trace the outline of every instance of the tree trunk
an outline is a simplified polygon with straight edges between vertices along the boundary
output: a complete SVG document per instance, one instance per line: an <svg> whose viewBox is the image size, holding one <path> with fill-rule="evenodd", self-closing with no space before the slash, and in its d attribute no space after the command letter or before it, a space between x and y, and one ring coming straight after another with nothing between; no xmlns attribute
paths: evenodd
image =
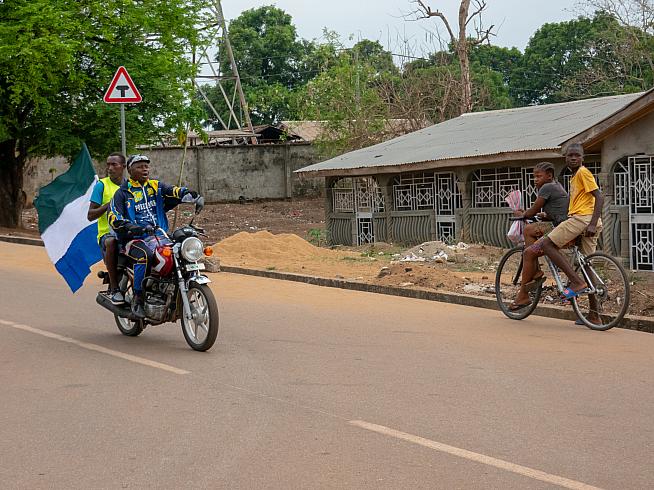
<svg viewBox="0 0 654 490"><path fill-rule="evenodd" d="M14 228L21 226L21 216L24 205L23 176L24 158L16 156L16 140L11 139L0 143L0 226Z"/></svg>
<svg viewBox="0 0 654 490"><path fill-rule="evenodd" d="M456 44L456 49L460 64L462 89L461 94L461 105L460 103L461 114L471 112L472 108L472 92L469 57L468 46L468 41L466 33L466 24L468 20L469 9L471 0L462 0L460 4L459 15L459 38Z"/></svg>

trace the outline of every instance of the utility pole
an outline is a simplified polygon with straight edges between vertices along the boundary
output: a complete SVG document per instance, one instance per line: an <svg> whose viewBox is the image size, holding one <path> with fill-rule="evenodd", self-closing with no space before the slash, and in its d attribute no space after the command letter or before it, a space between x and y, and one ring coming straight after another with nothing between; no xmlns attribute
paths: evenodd
<svg viewBox="0 0 654 490"><path fill-rule="evenodd" d="M225 51L229 65L228 70L222 69L220 51L213 60L208 50L204 50L200 57L201 66L209 68L210 73L196 76L194 83L199 92L224 130L236 129L236 139L243 139L253 144L257 143L248 108L230 41L222 7L221 0L212 0L209 8L216 18L216 31L214 37L215 44ZM208 98L201 86L201 80L208 80L218 87L230 114L226 122L217 109ZM222 82L226 80L234 81L234 92L228 95ZM236 102L238 98L238 108Z"/></svg>

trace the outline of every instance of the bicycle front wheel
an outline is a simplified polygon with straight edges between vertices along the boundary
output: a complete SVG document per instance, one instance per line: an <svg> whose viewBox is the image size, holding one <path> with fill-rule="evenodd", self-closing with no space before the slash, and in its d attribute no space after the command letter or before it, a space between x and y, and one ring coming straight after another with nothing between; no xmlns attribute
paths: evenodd
<svg viewBox="0 0 654 490"><path fill-rule="evenodd" d="M524 247L519 246L509 250L503 257L500 262L496 273L495 286L496 299L499 307L504 314L509 318L516 320L522 320L532 314L539 302L542 291L542 283L536 289L529 293L530 303L519 309L515 310L510 309L516 298L521 285L521 277L523 265L523 253Z"/></svg>
<svg viewBox="0 0 654 490"><path fill-rule="evenodd" d="M584 268L592 284L597 291L594 295L583 294L571 301L574 310L579 319L590 329L603 331L608 330L620 324L628 310L630 298L630 286L628 276L622 265L613 257L602 252L596 252L586 257L586 264Z"/></svg>

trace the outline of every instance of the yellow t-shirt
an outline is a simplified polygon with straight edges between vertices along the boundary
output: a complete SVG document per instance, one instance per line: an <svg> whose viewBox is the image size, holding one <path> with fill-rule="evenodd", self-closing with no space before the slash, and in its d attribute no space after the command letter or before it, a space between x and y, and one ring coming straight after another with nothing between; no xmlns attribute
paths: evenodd
<svg viewBox="0 0 654 490"><path fill-rule="evenodd" d="M591 193L599 188L591 172L586 167L581 166L572 178L570 182L570 196L568 216L579 215L592 215L594 210L595 198Z"/></svg>

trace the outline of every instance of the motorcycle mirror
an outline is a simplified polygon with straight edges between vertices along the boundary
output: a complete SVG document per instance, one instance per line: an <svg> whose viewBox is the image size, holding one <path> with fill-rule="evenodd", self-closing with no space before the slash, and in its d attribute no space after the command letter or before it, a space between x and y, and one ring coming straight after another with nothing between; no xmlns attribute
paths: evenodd
<svg viewBox="0 0 654 490"><path fill-rule="evenodd" d="M195 206L195 213L198 214L201 212L204 207L205 203L204 197L200 196L196 199Z"/></svg>

